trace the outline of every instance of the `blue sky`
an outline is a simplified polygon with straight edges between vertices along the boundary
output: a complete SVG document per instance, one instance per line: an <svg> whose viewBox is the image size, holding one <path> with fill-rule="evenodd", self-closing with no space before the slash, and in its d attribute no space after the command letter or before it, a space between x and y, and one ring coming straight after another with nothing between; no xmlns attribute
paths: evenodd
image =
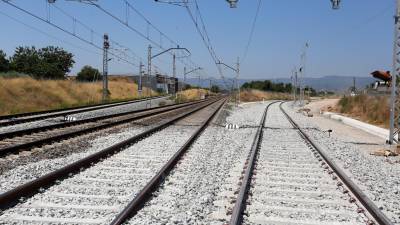
<svg viewBox="0 0 400 225"><path fill-rule="evenodd" d="M341 10L332 10L330 0L263 0L253 39L246 59L241 66L241 78L269 79L290 76L292 68L300 63L300 55L305 42L309 42L310 46L307 53L306 76L311 77L318 77L327 75L368 76L370 72L377 69L390 70L393 41L393 17L395 5L395 0L342 0ZM0 48L10 55L17 46L24 45L42 47L48 45L59 45L74 54L76 63L72 71L74 74L84 65L88 64L100 69L102 64L101 51L42 22L0 1L0 26L2 30L0 37ZM219 59L227 64L234 64L238 56L242 56L247 42L252 21L256 11L258 0L239 0L237 9L230 9L224 0L198 0L211 42ZM202 74L217 77L217 70L185 8L155 2L151 0L127 0L163 32L192 53L191 60L205 69ZM147 59L147 47L149 42L102 12L94 6L63 0L57 0L55 6L61 8L99 33L108 33L111 39L126 46L143 59ZM42 17L47 18L46 0L12 0L13 3ZM121 0L98 0L99 5L125 20L125 3ZM55 7L50 7L50 20L69 31L73 30L73 21L60 13ZM111 73L137 73L138 67L112 59L109 69ZM160 71L172 74L172 57L167 54L154 61ZM129 16L129 25L147 34L147 24L131 10ZM76 32L86 39L90 39L90 32L77 25ZM160 36L152 30L149 37L159 42ZM182 75L183 65L178 62L178 76ZM232 71L224 70L226 77L233 76ZM101 45L101 39L95 38L94 43ZM134 64L138 65L138 59L134 59ZM159 49L155 48L152 52L157 53ZM164 46L167 41L162 39ZM30 28L20 22L35 28ZM47 35L36 30L44 31ZM10 19L5 14L14 18Z"/></svg>

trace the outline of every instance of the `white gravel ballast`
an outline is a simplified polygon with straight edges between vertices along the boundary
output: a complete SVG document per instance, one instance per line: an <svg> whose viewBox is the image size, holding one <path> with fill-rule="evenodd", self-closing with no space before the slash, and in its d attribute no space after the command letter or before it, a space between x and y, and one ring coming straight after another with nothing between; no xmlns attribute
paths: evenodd
<svg viewBox="0 0 400 225"><path fill-rule="evenodd" d="M255 128L245 128L230 130L221 127L211 126L204 131L204 132L184 156L177 166L166 179L164 183L142 210L129 221L128 224L200 224L222 224L230 218L227 212L231 210L232 205L231 202L234 192L237 188L237 182L241 174L241 170L250 149L252 141L256 132ZM243 126L253 126L259 123L260 120L267 103L254 103L238 108L233 108L230 115L225 121Z"/></svg>
<svg viewBox="0 0 400 225"><path fill-rule="evenodd" d="M292 108L289 103L284 103L284 108L297 123L302 127L315 128L306 130L307 134L320 145L321 145L335 162L342 167L347 174L367 195L391 220L395 224L400 224L400 162L400 157L389 158L373 156L363 149L361 145L346 143L349 140L343 140L333 137L329 137L325 132L321 131L319 125L313 122L313 118L308 118L299 113L296 113L297 108ZM338 129L333 132L340 132Z"/></svg>
<svg viewBox="0 0 400 225"><path fill-rule="evenodd" d="M61 181L57 184L10 209L5 211L0 217L0 224L108 224L144 186L184 143L194 131L195 127L191 127L171 126L163 130L96 164L80 173Z"/></svg>
<svg viewBox="0 0 400 225"><path fill-rule="evenodd" d="M337 188L336 181L332 179L332 175L322 168L321 164L315 156L307 144L289 122L279 108L279 104L275 104L270 107L267 116L265 126L268 127L264 132L259 154L255 168L249 195L248 203L244 217L244 224L311 224L315 225L324 224L365 224L364 219L357 212L358 207L355 204L349 203L349 196L343 193Z"/></svg>
<svg viewBox="0 0 400 225"><path fill-rule="evenodd" d="M125 140L143 131L145 128L138 126L133 126L124 129L118 133L109 134L103 137L97 138L90 142L91 147L85 150L84 152L74 153L65 157L56 158L52 159L44 159L37 162L28 163L17 167L4 173L0 174L0 193L2 193L46 174L69 164L69 163L77 161L89 155L99 151L116 143L122 140Z"/></svg>

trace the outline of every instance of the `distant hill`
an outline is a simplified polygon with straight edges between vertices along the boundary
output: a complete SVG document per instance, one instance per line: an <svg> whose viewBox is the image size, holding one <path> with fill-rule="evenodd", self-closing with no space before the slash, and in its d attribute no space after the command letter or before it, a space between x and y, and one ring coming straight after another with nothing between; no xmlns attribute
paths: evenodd
<svg viewBox="0 0 400 225"><path fill-rule="evenodd" d="M304 85L310 86L318 91L320 90L324 90L338 92L342 92L348 90L353 84L353 77L349 76L323 76L325 77L313 78L304 78ZM358 89L362 89L376 80L372 77L356 77L356 86ZM280 78L276 79L268 79L277 83L281 82L286 83L291 83L290 78ZM186 81L192 85L198 85L198 79L191 78ZM240 79L239 81L240 85L253 80L265 80L263 79ZM224 88L225 87L223 81L219 79L220 80L214 80L213 83ZM209 81L202 81L202 87L209 87Z"/></svg>

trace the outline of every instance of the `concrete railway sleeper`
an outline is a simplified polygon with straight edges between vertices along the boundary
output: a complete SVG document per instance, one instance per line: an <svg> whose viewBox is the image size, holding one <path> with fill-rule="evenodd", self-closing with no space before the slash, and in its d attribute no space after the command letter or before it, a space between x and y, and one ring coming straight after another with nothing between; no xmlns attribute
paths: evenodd
<svg viewBox="0 0 400 225"><path fill-rule="evenodd" d="M158 97L147 98L118 102L102 104L87 106L76 107L64 109L49 110L36 112L25 113L9 115L0 116L0 127L4 126L8 126L17 124L30 122L40 120L68 115L102 109L119 106L145 101L152 100L164 97L165 96L156 96Z"/></svg>
<svg viewBox="0 0 400 225"><path fill-rule="evenodd" d="M160 125L130 139L103 150L94 156L90 156L52 173L0 195L0 205L9 205L0 217L0 223L13 224L89 224L108 224L114 219L113 224L120 224L131 215L132 200L139 203L135 208L143 204L152 191L174 166L224 104L227 99L217 99L199 106ZM192 126L169 126L174 123L207 108L209 115L197 128ZM21 192L30 197L18 205L14 205L21 196ZM162 141L151 144L154 136ZM45 191L43 187L49 187ZM41 188L40 193L36 193ZM34 189L33 193L30 189Z"/></svg>
<svg viewBox="0 0 400 225"><path fill-rule="evenodd" d="M231 216L230 225L245 224L378 224L391 225L392 223L376 206L326 154L289 116L283 109L281 105L272 104L267 107L252 146L250 153L243 170L237 197ZM261 129L264 123L268 124L268 128ZM284 135L286 140L281 142Z"/></svg>
<svg viewBox="0 0 400 225"><path fill-rule="evenodd" d="M196 104L199 104L205 101L197 101L199 102L194 102L158 107L149 109L137 110L130 112L121 113L111 116L104 116L78 121L68 123L36 128L14 132L12 134L8 134L11 138L0 140L0 157L12 153L17 153L20 151L26 150L50 143L63 140L80 135L119 125L121 124L130 122L175 110L182 109L186 107L191 107Z"/></svg>

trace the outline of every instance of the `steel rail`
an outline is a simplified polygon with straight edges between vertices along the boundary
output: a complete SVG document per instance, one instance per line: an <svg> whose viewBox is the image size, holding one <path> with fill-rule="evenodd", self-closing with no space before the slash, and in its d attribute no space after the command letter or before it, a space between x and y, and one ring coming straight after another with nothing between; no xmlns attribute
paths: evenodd
<svg viewBox="0 0 400 225"><path fill-rule="evenodd" d="M18 203L19 198L31 196L39 191L39 190L50 186L57 180L63 179L69 176L89 167L98 162L119 152L144 138L153 134L194 113L220 100L221 99L215 99L202 103L199 107L192 108L188 111L182 114L177 115L170 119L156 126L121 142L120 142L72 163L29 182L28 182L10 190L0 194L0 209L7 209Z"/></svg>
<svg viewBox="0 0 400 225"><path fill-rule="evenodd" d="M17 136L28 135L30 134L48 130L67 127L71 126L85 124L83 123L95 122L99 120L108 119L127 115L132 114L155 110L158 109L166 108L170 107L179 106L184 107L181 105L188 104L195 104L198 102L202 102L200 101L194 101L194 102L174 104L172 105L167 105L151 108L133 110L131 111L100 116L68 122L63 122L55 124L48 125L36 127L25 129L13 131L10 132L0 133L0 140L2 140L6 138L11 138Z"/></svg>
<svg viewBox="0 0 400 225"><path fill-rule="evenodd" d="M154 191L176 165L181 158L187 151L202 133L226 102L226 99L223 99L218 107L211 114L200 126L191 136L185 143L169 160L160 170L146 185L135 197L124 209L111 223L110 225L118 225L122 224L139 210L151 196Z"/></svg>
<svg viewBox="0 0 400 225"><path fill-rule="evenodd" d="M0 126L8 126L18 124L35 121L45 119L68 115L85 112L108 108L125 105L135 103L141 102L145 101L149 99L156 99L161 98L166 96L156 96L156 97L133 100L103 104L98 104L86 106L75 107L64 109L59 109L42 111L25 113L9 115L0 116L0 120L12 119L7 121L0 122ZM14 120L13 119L22 117L26 117L29 116L34 116L36 117L24 118ZM39 115L44 114L46 115Z"/></svg>
<svg viewBox="0 0 400 225"><path fill-rule="evenodd" d="M322 147L312 140L308 134L289 116L282 106L283 102L280 105L280 109L292 125L296 129L300 132L301 136L321 155L324 160L334 172L342 180L352 193L359 201L368 212L374 219L378 224L383 225L394 225L390 220L368 197L345 173L327 154L322 148Z"/></svg>
<svg viewBox="0 0 400 225"><path fill-rule="evenodd" d="M254 166L260 145L262 141L263 130L266 119L267 114L269 107L278 102L271 102L265 109L259 125L255 136L253 140L250 152L245 165L247 166L236 202L232 212L231 218L228 225L238 225L242 223L242 216L245 208L246 202L248 195L248 191L250 187Z"/></svg>
<svg viewBox="0 0 400 225"><path fill-rule="evenodd" d="M56 135L35 140L24 143L13 145L4 148L0 148L0 157L4 156L11 153L17 153L23 150L28 150L34 147L41 146L45 144L63 140L80 135L92 132L111 127L141 119L167 112L201 103L205 101L200 101L198 102L184 103L173 105L164 106L155 108L145 109L127 113L122 113L123 115L141 113L139 112L155 111L144 114L138 115L133 115L132 117L108 123L101 123L97 125L79 130L75 130ZM45 131L50 128L45 129L41 128L41 129L34 128L31 130L41 131ZM109 118L112 116L102 116L102 118ZM97 120L91 120L87 122L92 122ZM168 109L162 109L166 107ZM162 110L156 110L160 108ZM68 127L66 126L60 126L63 127ZM121 114L117 116L122 116ZM78 120L74 122L79 122ZM71 124L68 125L71 126Z"/></svg>

